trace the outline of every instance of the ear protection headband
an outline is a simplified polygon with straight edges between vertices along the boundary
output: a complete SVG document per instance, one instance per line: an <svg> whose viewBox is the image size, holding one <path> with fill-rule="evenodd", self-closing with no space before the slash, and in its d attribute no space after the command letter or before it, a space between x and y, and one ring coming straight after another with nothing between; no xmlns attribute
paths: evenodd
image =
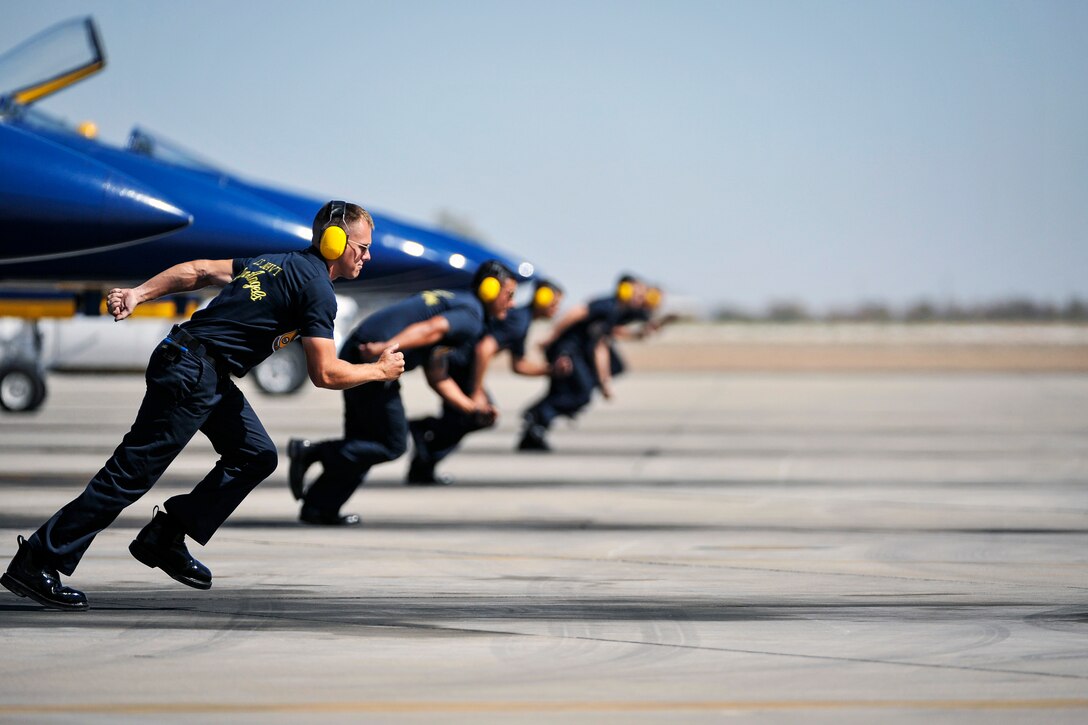
<svg viewBox="0 0 1088 725"><path fill-rule="evenodd" d="M488 303L492 302L498 298L502 289L502 282L495 276L491 275L482 279L477 288L477 294L481 301Z"/></svg>
<svg viewBox="0 0 1088 725"><path fill-rule="evenodd" d="M634 295L634 285L631 281L625 280L617 284L616 295L619 301L625 303L630 301Z"/></svg>
<svg viewBox="0 0 1088 725"><path fill-rule="evenodd" d="M319 250L323 258L330 261L338 259L345 252L347 241L346 224L345 217L347 204L343 201L331 201L330 218L323 229L319 245Z"/></svg>
<svg viewBox="0 0 1088 725"><path fill-rule="evenodd" d="M534 306L539 309L546 309L556 298L555 292L550 286L539 286L534 293L533 302Z"/></svg>

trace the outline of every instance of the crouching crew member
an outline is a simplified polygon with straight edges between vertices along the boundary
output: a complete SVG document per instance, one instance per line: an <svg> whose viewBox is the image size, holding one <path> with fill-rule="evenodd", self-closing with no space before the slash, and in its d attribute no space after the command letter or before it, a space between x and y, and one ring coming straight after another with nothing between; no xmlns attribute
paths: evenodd
<svg viewBox="0 0 1088 725"><path fill-rule="evenodd" d="M476 402L473 410L444 401L441 417L432 416L411 421L409 426L414 446L414 454L407 478L408 484L451 484L452 478L434 473L436 465L456 449L466 434L494 426L496 414L480 415L475 409L494 409L492 399L484 387L483 380L492 359L502 351L509 351L512 371L527 376L543 376L553 374L552 364L526 358L526 340L531 323L536 320L553 319L561 303L562 291L558 285L544 280L537 280L530 304L510 310L505 319L492 319L485 334L474 348L460 348L436 360L428 376L452 378Z"/></svg>
<svg viewBox="0 0 1088 725"><path fill-rule="evenodd" d="M295 438L288 443L290 488L296 499L302 499L301 522L322 525L352 525L360 522L356 514L340 514L340 509L362 482L372 466L401 457L407 449L408 425L401 397L399 381L344 391L344 438L315 443ZM474 345L484 333L487 318L503 318L511 306L517 283L513 273L499 262L489 260L475 272L471 290L429 290L378 311L364 320L345 342L339 355L349 362L371 359L382 350L396 344L404 354L405 370L410 370L433 359L437 348ZM432 382L443 399L473 414L491 415L490 406L477 405L450 377ZM319 460L324 470L308 489L303 490L306 468Z"/></svg>
<svg viewBox="0 0 1088 725"><path fill-rule="evenodd" d="M71 575L95 536L113 522L120 512L147 492L198 430L206 435L220 457L212 471L189 493L171 497L129 545L130 554L146 566L159 568L177 581L200 590L211 588L212 572L188 553L185 536L205 545L248 493L277 468L277 452L266 431L230 375L242 376L281 346L300 336L311 380L320 388L345 389L372 381L393 381L403 372L403 356L392 348L383 350L376 364L352 365L338 359L332 337L336 305L331 280L356 277L369 257L373 220L362 207L336 200L325 205L314 218L312 247L301 251L230 260L199 260L173 266L134 289L112 289L107 296L108 309L117 321L127 318L139 304L165 295L217 285L224 288L208 307L173 329L151 355L146 374L147 390L131 430L82 494L61 509L21 545L1 581L9 590L56 609L79 610L88 606L85 594L62 584L59 574Z"/></svg>
<svg viewBox="0 0 1088 725"><path fill-rule="evenodd" d="M626 372L626 364L617 349L615 341L641 341L661 331L666 325L677 321L680 317L675 314L658 315L664 298L664 292L660 287L648 286L641 309L632 311L627 319L627 324L614 326L609 344L610 372L612 380ZM631 323L642 322L637 328Z"/></svg>
<svg viewBox="0 0 1088 725"><path fill-rule="evenodd" d="M598 388L606 399L612 397L611 380L611 334L615 328L635 320L645 320L644 303L646 285L628 274L619 279L614 294L574 307L556 323L548 339L540 343L553 370L548 391L544 397L527 409L524 415L524 430L517 449L524 451L549 451L546 434L553 420L559 416L573 417L591 402L593 389Z"/></svg>

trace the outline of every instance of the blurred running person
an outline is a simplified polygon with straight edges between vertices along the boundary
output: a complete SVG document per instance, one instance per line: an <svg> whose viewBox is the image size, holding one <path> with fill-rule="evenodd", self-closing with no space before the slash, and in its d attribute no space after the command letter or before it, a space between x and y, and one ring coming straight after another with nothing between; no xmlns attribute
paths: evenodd
<svg viewBox="0 0 1088 725"><path fill-rule="evenodd" d="M453 478L435 473L435 466L452 453L467 434L494 426L497 415L480 415L479 410L497 410L483 383L487 371L494 357L504 351L509 351L512 372L526 376L549 376L555 372L553 365L543 360L529 360L526 355L526 341L532 321L555 318L561 303L563 291L556 283L539 279L535 284L532 298L528 304L510 310L505 319L493 319L488 330L475 346L459 348L437 360L429 370L429 378L451 377L474 401L472 408L447 401L443 402L441 417L430 416L411 421L409 427L415 448L406 483L419 485L450 484Z"/></svg>
<svg viewBox="0 0 1088 725"><path fill-rule="evenodd" d="M612 397L612 373L610 349L611 336L616 328L634 321L647 319L644 304L647 286L632 275L624 275L619 280L612 294L572 308L557 322L548 338L541 343L553 371L547 393L525 411L523 432L517 447L520 451L546 452L550 450L546 437L550 425L559 416L574 417L591 402L594 389L598 389L607 400Z"/></svg>
<svg viewBox="0 0 1088 725"><path fill-rule="evenodd" d="M294 438L287 444L290 463L288 478L293 495L302 501L300 521L315 525L342 526L359 524L357 514L342 514L340 509L363 481L372 466L399 458L407 449L408 426L398 380L383 384L344 391L344 438L316 443ZM410 370L434 358L437 349L474 345L484 333L488 319L504 317L512 305L517 282L512 272L495 260L483 263L474 275L471 290L428 290L382 309L365 319L341 346L340 357L348 362L367 361L394 345L404 353L405 370ZM435 388L446 401L485 416L493 414L489 405L478 405L449 377ZM307 468L320 460L323 472L307 490L303 484Z"/></svg>

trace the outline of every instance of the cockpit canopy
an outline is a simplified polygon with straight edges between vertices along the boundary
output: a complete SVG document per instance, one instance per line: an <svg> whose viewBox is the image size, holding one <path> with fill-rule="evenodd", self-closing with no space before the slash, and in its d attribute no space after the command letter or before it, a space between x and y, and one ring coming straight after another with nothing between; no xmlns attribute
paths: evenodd
<svg viewBox="0 0 1088 725"><path fill-rule="evenodd" d="M44 31L0 55L0 104L26 106L63 89L101 70L105 65L105 54L92 18L88 16L65 21Z"/></svg>

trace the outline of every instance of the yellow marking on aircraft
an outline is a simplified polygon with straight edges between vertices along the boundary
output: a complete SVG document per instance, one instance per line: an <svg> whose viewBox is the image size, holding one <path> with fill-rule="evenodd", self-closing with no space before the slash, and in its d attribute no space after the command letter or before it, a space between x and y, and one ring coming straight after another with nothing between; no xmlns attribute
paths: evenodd
<svg viewBox="0 0 1088 725"><path fill-rule="evenodd" d="M0 299L0 317L15 317L29 320L48 318L70 318L76 316L78 308L75 297L54 299L18 298ZM182 312L178 312L176 304L171 301L143 303L135 309L131 317L164 318L189 318L200 304L195 301L190 301ZM101 315L105 316L109 313L104 299L99 308Z"/></svg>
<svg viewBox="0 0 1088 725"><path fill-rule="evenodd" d="M74 316L76 311L76 303L74 299L2 299L0 303L0 317L15 317L27 319L56 318L65 318Z"/></svg>
<svg viewBox="0 0 1088 725"><path fill-rule="evenodd" d="M36 86L32 86L17 92L14 96L14 102L23 105L27 105L77 82L82 79L104 68L104 61L98 61L86 66L75 70L59 77Z"/></svg>
<svg viewBox="0 0 1088 725"><path fill-rule="evenodd" d="M879 700L793 700L750 701L740 700L705 701L603 701L557 702L490 701L408 702L382 701L277 703L94 703L63 705L0 705L0 715L83 714L128 715L179 714L298 713L383 713L392 714L415 713L537 713L608 712L740 711L863 710L954 710L985 711L1075 709L1088 709L1088 698L1053 698L1049 699Z"/></svg>

